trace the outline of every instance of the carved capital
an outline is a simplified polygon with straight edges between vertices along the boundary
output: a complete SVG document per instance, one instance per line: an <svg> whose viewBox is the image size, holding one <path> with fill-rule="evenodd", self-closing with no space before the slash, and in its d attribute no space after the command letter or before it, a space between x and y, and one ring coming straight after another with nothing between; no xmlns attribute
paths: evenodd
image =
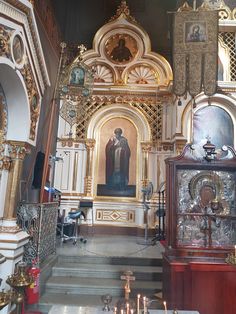
<svg viewBox="0 0 236 314"><path fill-rule="evenodd" d="M152 145L152 143L150 142L141 142L141 148L143 153L147 153L151 151Z"/></svg>
<svg viewBox="0 0 236 314"><path fill-rule="evenodd" d="M25 157L25 155L30 153L30 149L29 144L28 144L24 142L13 141L7 141L8 147L9 156L12 158L10 159L19 159L23 160Z"/></svg>
<svg viewBox="0 0 236 314"><path fill-rule="evenodd" d="M94 139L86 139L85 141L85 145L88 150L90 150L94 149L96 142Z"/></svg>
<svg viewBox="0 0 236 314"><path fill-rule="evenodd" d="M187 140L185 139L176 139L175 144L175 149L177 154L180 154L183 150L183 149L185 146L187 142Z"/></svg>
<svg viewBox="0 0 236 314"><path fill-rule="evenodd" d="M0 161L0 170L5 170L9 171L10 170L11 162L11 158L7 156L3 156L2 160L1 158Z"/></svg>

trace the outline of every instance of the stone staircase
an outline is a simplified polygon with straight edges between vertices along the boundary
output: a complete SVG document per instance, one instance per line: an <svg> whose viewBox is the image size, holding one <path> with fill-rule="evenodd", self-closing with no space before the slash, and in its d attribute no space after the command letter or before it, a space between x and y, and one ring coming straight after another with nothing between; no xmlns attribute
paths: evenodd
<svg viewBox="0 0 236 314"><path fill-rule="evenodd" d="M155 299L156 295L162 291L162 258L156 258L119 257L82 256L73 256L59 255L57 263L53 266L52 275L46 283L45 287L45 291L40 300L39 307L45 314L51 306L55 304L82 306L103 306L101 299L101 295L110 294L112 297L112 306L121 298L124 297L124 288L125 282L120 279L121 275L128 270L132 271L136 279L131 282L131 293L130 297L135 299L138 294L144 295L151 299ZM159 305L155 301L155 309Z"/></svg>

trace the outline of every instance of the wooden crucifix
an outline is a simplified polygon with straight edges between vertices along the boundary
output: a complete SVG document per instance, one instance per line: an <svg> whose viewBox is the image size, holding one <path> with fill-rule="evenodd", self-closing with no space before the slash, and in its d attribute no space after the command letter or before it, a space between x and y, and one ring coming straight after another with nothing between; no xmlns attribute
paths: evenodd
<svg viewBox="0 0 236 314"><path fill-rule="evenodd" d="M129 295L131 291L130 286L130 281L134 281L135 279L135 278L133 275L132 277L133 273L132 271L125 271L123 275L121 276L121 280L126 280L125 287L124 285L125 293L125 300L129 300Z"/></svg>

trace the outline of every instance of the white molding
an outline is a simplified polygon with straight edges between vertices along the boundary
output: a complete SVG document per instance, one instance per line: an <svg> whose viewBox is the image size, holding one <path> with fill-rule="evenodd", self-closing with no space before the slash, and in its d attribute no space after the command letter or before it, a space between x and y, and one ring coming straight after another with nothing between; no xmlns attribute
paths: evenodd
<svg viewBox="0 0 236 314"><path fill-rule="evenodd" d="M0 0L0 12L7 17L12 21L13 20L18 24L23 24L30 50L32 54L33 58L34 65L36 70L39 82L40 87L43 93L44 93L46 86L50 86L50 81L41 44L36 22L35 19L32 6L30 2L28 1L19 0L14 2L15 7L6 1ZM22 7L27 13L21 11ZM6 24L7 27L7 21Z"/></svg>

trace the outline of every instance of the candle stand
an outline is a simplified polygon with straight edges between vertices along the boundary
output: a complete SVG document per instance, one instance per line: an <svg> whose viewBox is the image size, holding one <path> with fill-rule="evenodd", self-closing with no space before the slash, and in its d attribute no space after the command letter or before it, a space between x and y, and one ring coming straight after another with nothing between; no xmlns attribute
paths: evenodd
<svg viewBox="0 0 236 314"><path fill-rule="evenodd" d="M2 291L0 293L0 311L14 299L14 294L9 290L10 291L5 291L3 288ZM2 279L0 279L0 287L1 285Z"/></svg>
<svg viewBox="0 0 236 314"><path fill-rule="evenodd" d="M13 302L16 304L16 314L20 314L23 313L25 294L25 288L32 284L34 282L34 278L27 273L27 267L25 263L22 262L18 264L17 270L13 275L9 276L6 282L8 284L13 288L14 292Z"/></svg>
<svg viewBox="0 0 236 314"><path fill-rule="evenodd" d="M136 304L135 300L131 299L127 300L125 298L121 298L117 303L116 306L117 310L117 314L123 313L124 314L137 313L136 308Z"/></svg>
<svg viewBox="0 0 236 314"><path fill-rule="evenodd" d="M109 294L105 294L107 295L103 295L101 298L101 299L104 304L103 311L110 311L110 304L112 300L112 296Z"/></svg>

